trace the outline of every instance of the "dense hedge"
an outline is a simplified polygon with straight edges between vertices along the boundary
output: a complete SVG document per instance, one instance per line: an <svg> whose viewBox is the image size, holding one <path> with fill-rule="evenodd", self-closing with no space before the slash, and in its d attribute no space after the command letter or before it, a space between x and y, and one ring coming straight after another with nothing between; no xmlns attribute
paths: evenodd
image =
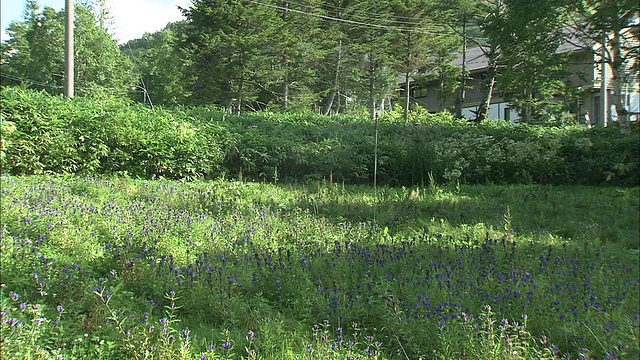
<svg viewBox="0 0 640 360"><path fill-rule="evenodd" d="M233 116L216 109L199 108L151 109L113 98L93 99L84 98L64 99L20 88L2 88L2 145L0 152L2 172L14 174L71 173L125 174L136 177L209 178L223 176L272 181L276 179L302 181L323 179L351 183L372 183L373 177L376 125L366 117L344 116L327 117L314 114L279 114L261 113ZM440 182L486 183L613 184L638 185L639 141L637 126L631 136L621 136L616 128L600 129L535 127L494 121L473 124L456 120L445 114L414 114L408 126L394 113L388 113L380 119L378 126L378 183L396 185L425 184L432 180Z"/></svg>
<svg viewBox="0 0 640 360"><path fill-rule="evenodd" d="M2 88L2 152L0 156L3 172L16 174L69 173L84 173L125 174L142 177L161 176L176 178L207 176L216 176L220 173L223 156L221 142L228 133L217 124L196 123L183 114L163 110L152 112L140 105L130 105L123 101L113 98L96 99L78 98L70 100L18 88Z"/></svg>

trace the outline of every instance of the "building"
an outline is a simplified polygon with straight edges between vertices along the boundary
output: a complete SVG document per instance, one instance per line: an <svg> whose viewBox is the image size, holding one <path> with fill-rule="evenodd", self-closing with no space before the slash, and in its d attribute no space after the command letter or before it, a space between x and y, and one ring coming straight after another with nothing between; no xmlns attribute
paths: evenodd
<svg viewBox="0 0 640 360"><path fill-rule="evenodd" d="M566 41L561 44L557 50L558 53L568 53L568 61L567 68L569 75L564 81L567 85L577 90L578 96L574 103L568 105L570 112L581 122L588 126L594 125L605 126L611 121L616 121L616 116L611 95L613 88L611 79L612 73L609 66L605 66L605 75L608 80L606 93L602 83L602 65L601 44L589 45L569 36ZM470 47L466 53L466 69L468 73L466 93L462 115L467 119L474 119L481 102L483 80L488 70L488 58L480 47ZM456 94L448 95L443 99L436 90L437 82L432 82L421 86L417 84L411 87L411 95L413 102L429 110L436 111L444 104L446 108L454 108ZM631 113L629 121L637 121L638 117L640 101L640 90L637 71L637 67L630 72L635 71L624 85L622 91L627 108ZM491 105L488 118L516 122L521 117L516 110L511 107L494 88L491 99ZM452 65L462 67L462 55L458 54ZM638 23L630 30L635 32L634 40L638 41ZM558 99L563 95L558 94Z"/></svg>

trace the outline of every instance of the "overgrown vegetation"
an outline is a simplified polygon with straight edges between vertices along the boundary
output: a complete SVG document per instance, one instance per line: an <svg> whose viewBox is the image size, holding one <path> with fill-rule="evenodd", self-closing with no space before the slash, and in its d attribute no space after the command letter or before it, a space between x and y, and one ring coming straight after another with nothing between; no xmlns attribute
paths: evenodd
<svg viewBox="0 0 640 360"><path fill-rule="evenodd" d="M117 174L143 178L162 177L173 179L217 178L221 177L276 181L319 181L372 184L374 176L376 125L365 116L321 116L314 114L286 114L256 113L238 117L216 109L203 108L149 109L110 97L64 99L20 88L2 88L2 147L0 156L3 172L10 174ZM639 141L637 127L633 136L621 136L616 129L586 129L579 127L537 127L490 121L474 124L456 120L447 114L413 113L410 124L403 123L401 112L385 113L378 126L378 183L400 186L435 183L502 184L528 183L551 184L599 184L638 185Z"/></svg>
<svg viewBox="0 0 640 360"><path fill-rule="evenodd" d="M369 187L331 186L327 183L309 187L233 181L184 182L91 177L2 176L2 276L1 299L2 353L13 358L212 359L232 358L397 359L437 358L476 359L632 358L638 355L639 318L638 237L638 188L521 186L436 186L399 189L381 188L376 198Z"/></svg>

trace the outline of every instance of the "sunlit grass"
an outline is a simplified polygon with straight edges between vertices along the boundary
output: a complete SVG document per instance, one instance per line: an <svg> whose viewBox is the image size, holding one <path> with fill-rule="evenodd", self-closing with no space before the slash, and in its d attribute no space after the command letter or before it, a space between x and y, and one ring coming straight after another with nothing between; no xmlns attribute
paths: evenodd
<svg viewBox="0 0 640 360"><path fill-rule="evenodd" d="M565 356L595 358L638 355L638 216L638 188L521 186L442 186L399 188L348 186L320 182L307 185L254 183L234 181L186 182L70 177L3 177L2 182L2 352L24 358L259 358L270 359L311 358L321 359L370 358L559 358Z"/></svg>

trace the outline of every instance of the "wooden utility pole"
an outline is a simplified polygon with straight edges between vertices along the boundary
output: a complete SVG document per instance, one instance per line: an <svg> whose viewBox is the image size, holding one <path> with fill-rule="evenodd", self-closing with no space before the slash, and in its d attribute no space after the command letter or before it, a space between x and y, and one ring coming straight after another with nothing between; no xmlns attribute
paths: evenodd
<svg viewBox="0 0 640 360"><path fill-rule="evenodd" d="M65 72L64 95L70 98L74 98L74 29L73 27L74 19L73 0L65 0Z"/></svg>

